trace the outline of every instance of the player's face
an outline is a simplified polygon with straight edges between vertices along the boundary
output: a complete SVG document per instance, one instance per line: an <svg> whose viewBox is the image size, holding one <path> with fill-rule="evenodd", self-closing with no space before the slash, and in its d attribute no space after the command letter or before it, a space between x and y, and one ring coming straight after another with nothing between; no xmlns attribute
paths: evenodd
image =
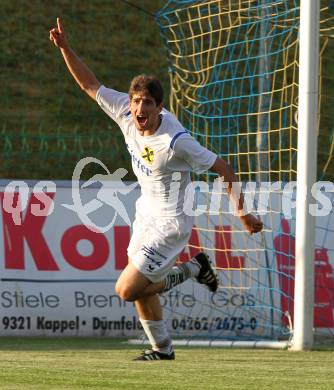
<svg viewBox="0 0 334 390"><path fill-rule="evenodd" d="M159 116L162 108L162 104L157 105L153 97L145 92L139 92L134 94L130 100L130 107L131 113L135 123L136 128L141 131L155 132L159 126L160 121Z"/></svg>

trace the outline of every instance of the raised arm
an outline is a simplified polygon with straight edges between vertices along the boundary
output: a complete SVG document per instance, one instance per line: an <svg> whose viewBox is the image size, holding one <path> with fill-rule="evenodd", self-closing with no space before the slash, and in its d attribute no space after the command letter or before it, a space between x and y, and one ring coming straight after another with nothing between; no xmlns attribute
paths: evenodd
<svg viewBox="0 0 334 390"><path fill-rule="evenodd" d="M210 170L211 171L217 174L224 179L224 182L228 184L227 190L229 194L231 199L234 203L235 207L238 212L239 217L242 223L250 234L256 233L261 231L263 227L263 224L258 218L251 214L244 214L244 194L242 193L241 186L233 170L230 165L221 158L217 158Z"/></svg>
<svg viewBox="0 0 334 390"><path fill-rule="evenodd" d="M75 80L82 90L88 94L92 99L96 100L96 94L101 84L97 79L93 73L81 59L77 55L71 48L69 44L66 36L65 31L60 18L57 18L57 28L50 29L50 39L60 50L70 73L71 73Z"/></svg>

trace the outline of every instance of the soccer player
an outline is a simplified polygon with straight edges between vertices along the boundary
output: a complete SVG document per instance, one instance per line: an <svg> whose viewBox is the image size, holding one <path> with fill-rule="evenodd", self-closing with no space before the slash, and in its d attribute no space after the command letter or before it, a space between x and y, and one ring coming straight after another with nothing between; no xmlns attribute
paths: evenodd
<svg viewBox="0 0 334 390"><path fill-rule="evenodd" d="M127 147L132 159L132 166L141 188L142 193L136 204L136 214L133 226L133 232L128 249L129 262L116 283L116 291L123 300L134 301L143 328L151 344L152 348L143 352L136 360L171 360L175 358L172 342L163 319L159 294L167 291L191 277L208 287L213 293L217 290L219 282L206 254L201 252L188 262L175 266L176 258L188 243L193 224L193 217L183 212L187 186L190 182L190 171L200 173L209 170L224 178L229 195L238 211L242 223L250 234L262 231L262 222L251 214L243 214L243 195L234 190L237 179L231 167L214 153L203 147L190 135L184 129L175 116L163 108L163 92L160 82L152 76L141 75L133 78L128 94L109 89L102 85L95 76L70 47L61 20L57 18L57 27L50 30L50 39L60 50L70 73L78 84L119 126L124 136Z"/></svg>

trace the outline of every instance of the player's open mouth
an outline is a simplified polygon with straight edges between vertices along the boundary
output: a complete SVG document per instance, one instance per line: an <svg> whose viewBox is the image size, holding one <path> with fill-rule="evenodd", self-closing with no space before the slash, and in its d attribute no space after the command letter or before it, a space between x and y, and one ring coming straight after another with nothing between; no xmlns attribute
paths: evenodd
<svg viewBox="0 0 334 390"><path fill-rule="evenodd" d="M148 119L147 117L142 115L138 115L137 118L137 120L140 126L143 127L147 124Z"/></svg>

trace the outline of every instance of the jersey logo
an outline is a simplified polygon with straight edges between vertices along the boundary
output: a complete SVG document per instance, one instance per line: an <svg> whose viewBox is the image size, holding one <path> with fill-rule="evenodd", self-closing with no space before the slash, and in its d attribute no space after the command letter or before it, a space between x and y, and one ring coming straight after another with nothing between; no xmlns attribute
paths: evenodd
<svg viewBox="0 0 334 390"><path fill-rule="evenodd" d="M154 160L154 152L150 147L146 146L145 145L144 151L141 156L145 160L150 164L152 164Z"/></svg>

